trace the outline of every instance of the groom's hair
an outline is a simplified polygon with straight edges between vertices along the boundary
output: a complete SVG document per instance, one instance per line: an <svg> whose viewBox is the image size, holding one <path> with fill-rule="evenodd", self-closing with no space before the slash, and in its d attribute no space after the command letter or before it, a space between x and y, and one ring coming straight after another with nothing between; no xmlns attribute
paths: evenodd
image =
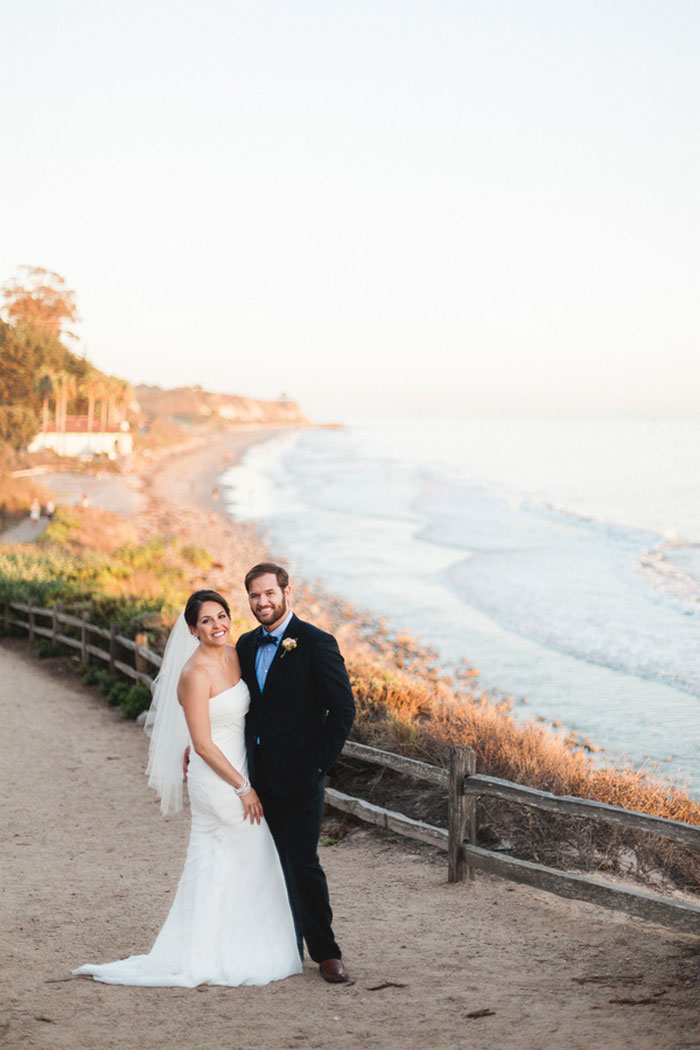
<svg viewBox="0 0 700 1050"><path fill-rule="evenodd" d="M200 590L191 594L185 606L184 615L187 626L196 627L200 610L203 604L209 601L218 603L225 611L230 618L230 610L227 602L224 597L214 590Z"/></svg>
<svg viewBox="0 0 700 1050"><path fill-rule="evenodd" d="M289 584L289 574L283 567L271 562L264 562L255 565L248 571L245 577L245 587L247 592L249 592L251 583L257 578L266 574L275 574L279 586L283 591Z"/></svg>

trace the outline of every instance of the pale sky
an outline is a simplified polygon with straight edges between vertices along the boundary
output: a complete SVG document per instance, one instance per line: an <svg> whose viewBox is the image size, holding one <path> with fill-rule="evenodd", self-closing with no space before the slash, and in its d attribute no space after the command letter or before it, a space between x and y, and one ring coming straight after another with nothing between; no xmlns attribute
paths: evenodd
<svg viewBox="0 0 700 1050"><path fill-rule="evenodd" d="M82 345L96 367L136 382L187 385L260 397L292 396L318 421L370 415L585 414L699 415L700 402L698 354L700 209L700 4L694 0L249 0L114 0L4 0L1 22L0 284L25 263L59 271L77 294Z"/></svg>

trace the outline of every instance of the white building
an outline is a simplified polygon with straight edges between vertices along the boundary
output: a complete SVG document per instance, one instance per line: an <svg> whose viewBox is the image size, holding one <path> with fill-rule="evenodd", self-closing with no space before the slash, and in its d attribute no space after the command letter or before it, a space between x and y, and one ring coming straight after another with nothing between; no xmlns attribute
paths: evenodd
<svg viewBox="0 0 700 1050"><path fill-rule="evenodd" d="M80 457L93 455L106 454L112 459L130 455L133 450L133 441L128 422L124 421L117 425L101 428L99 421L94 421L92 430L88 431L88 416L66 416L66 429L57 432L55 422L51 422L34 437L28 447L29 453L50 449L64 456Z"/></svg>

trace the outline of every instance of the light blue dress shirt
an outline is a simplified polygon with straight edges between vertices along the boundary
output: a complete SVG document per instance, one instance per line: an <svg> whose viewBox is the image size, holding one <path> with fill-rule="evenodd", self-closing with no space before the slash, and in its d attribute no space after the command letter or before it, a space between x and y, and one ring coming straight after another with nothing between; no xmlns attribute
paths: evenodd
<svg viewBox="0 0 700 1050"><path fill-rule="evenodd" d="M269 633L264 627L263 630L266 635L275 639L275 645L268 643L259 645L256 651L255 660L255 670L256 676L261 692L264 688L267 675L277 651L278 646L293 615L292 611L291 610L279 626Z"/></svg>

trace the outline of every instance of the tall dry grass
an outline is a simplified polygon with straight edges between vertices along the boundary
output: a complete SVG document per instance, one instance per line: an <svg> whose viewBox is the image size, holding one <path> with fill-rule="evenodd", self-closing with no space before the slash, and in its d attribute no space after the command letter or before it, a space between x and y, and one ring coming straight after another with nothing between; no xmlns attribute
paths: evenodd
<svg viewBox="0 0 700 1050"><path fill-rule="evenodd" d="M36 482L31 477L14 477L7 473L0 473L0 505L8 518L18 518L29 513L32 501L36 498L43 507L52 495L50 491Z"/></svg>
<svg viewBox="0 0 700 1050"><path fill-rule="evenodd" d="M481 693L473 676L471 688L456 688L450 681L436 675L430 662L420 672L421 652L416 650L410 671L390 666L378 655L368 657L364 646L356 659L351 645L346 652L358 708L353 738L370 745L396 751L446 767L452 746L468 746L476 752L476 771L556 794L585 798L700 826L700 803L679 786L645 769L602 767L584 749L537 722L522 723L514 717L511 703ZM589 819L560 816L487 798L478 803L480 842L533 861L577 870L614 872L659 887L700 890L700 864L697 853L648 834L629 831ZM369 774L369 799L396 809L397 798L410 815L444 825L445 799L433 789L417 786L410 791L394 775ZM344 763L340 772L345 789L360 792L362 775L357 763Z"/></svg>

